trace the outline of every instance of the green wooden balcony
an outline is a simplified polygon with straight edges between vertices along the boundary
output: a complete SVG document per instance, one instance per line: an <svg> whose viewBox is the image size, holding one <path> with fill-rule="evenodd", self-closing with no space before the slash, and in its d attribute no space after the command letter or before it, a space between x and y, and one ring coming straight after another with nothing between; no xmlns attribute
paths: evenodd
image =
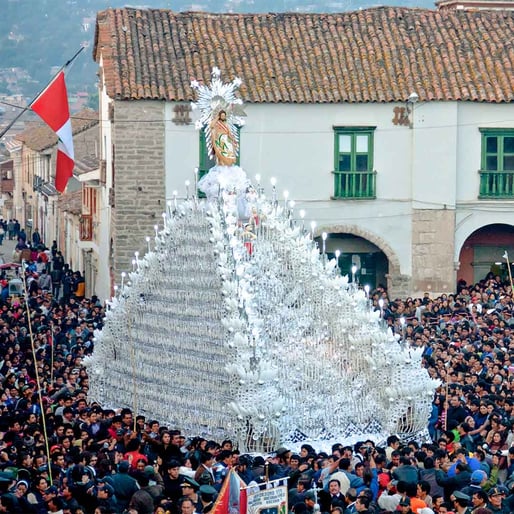
<svg viewBox="0 0 514 514"><path fill-rule="evenodd" d="M514 199L514 172L497 172L479 171L480 177L479 199Z"/></svg>
<svg viewBox="0 0 514 514"><path fill-rule="evenodd" d="M367 172L357 171L343 171L334 171L334 198L339 199L372 199L376 198L376 171Z"/></svg>

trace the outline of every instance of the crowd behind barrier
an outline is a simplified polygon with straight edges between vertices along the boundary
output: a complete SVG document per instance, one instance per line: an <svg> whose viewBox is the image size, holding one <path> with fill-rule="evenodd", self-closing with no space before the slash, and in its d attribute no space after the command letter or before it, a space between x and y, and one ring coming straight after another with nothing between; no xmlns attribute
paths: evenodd
<svg viewBox="0 0 514 514"><path fill-rule="evenodd" d="M401 440L393 433L381 446L370 440L348 446L336 443L328 454L305 443L297 455L283 446L268 456L241 455L230 441L212 441L186 434L126 409L110 410L88 400L88 375L81 361L94 350L94 330L102 328L104 307L96 297L85 298L85 284L80 272L72 270L55 243L48 249L35 229L30 238L13 221L0 223L0 240L17 241L12 256L20 261L19 278L28 291L27 298L10 292L8 270L0 273L0 512L31 514L61 513L66 514L187 514L211 512L228 471L233 467L244 482L261 488L266 481L288 476L289 510L297 514L323 512L338 514L397 512L479 514L514 512L514 368L514 304L509 283L492 274L471 287L460 281L456 295L391 300L383 288L377 288L370 296L373 305L382 312L384 322L398 335L399 343L422 347L428 373L442 382L435 395L425 441Z"/></svg>

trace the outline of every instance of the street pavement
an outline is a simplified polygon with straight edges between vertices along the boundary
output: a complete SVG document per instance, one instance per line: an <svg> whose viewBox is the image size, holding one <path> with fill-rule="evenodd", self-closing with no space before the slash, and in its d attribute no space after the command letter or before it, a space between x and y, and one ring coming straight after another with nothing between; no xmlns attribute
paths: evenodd
<svg viewBox="0 0 514 514"><path fill-rule="evenodd" d="M0 247L0 256L4 263L8 263L12 262L12 258L13 252L17 243L17 240L9 240L4 237L2 244Z"/></svg>

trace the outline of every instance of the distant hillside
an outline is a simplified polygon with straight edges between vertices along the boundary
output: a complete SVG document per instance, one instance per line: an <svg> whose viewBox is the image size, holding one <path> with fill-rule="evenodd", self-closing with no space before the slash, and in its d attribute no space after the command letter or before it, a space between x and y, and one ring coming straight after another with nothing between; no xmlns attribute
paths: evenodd
<svg viewBox="0 0 514 514"><path fill-rule="evenodd" d="M2 14L0 18L0 95L19 93L32 97L49 79L58 67L71 57L83 43L89 46L76 61L68 75L67 82L70 92L83 91L94 92L97 67L93 61L92 54L96 12L111 7L120 7L130 4L135 6L140 4L119 0L2 0ZM386 4L402 6L434 8L434 0L388 0L381 2L374 0L199 0L195 2L178 0L144 0L141 5L152 8L167 8L175 10L199 10L217 12L282 12L286 11L325 12L344 11ZM8 68L21 68L14 72Z"/></svg>

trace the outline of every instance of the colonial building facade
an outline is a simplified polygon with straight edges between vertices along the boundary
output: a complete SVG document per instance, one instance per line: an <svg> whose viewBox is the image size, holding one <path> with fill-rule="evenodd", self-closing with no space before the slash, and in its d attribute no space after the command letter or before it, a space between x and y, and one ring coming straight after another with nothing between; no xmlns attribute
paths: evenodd
<svg viewBox="0 0 514 514"><path fill-rule="evenodd" d="M100 268L108 269L108 257L103 264L100 249L100 221L102 213L101 176L99 165L99 129L98 112L86 108L72 116L72 124L75 153L75 163L74 176L70 180L65 194L59 195L54 186L57 137L49 127L38 124L17 135L8 145L13 171L6 170L2 178L2 216L6 219L17 219L30 237L36 227L49 248L55 239L72 269L81 271L85 276L88 295L95 294ZM109 282L108 270L104 279ZM103 226L108 226L108 221L104 220ZM103 246L109 247L106 241Z"/></svg>
<svg viewBox="0 0 514 514"><path fill-rule="evenodd" d="M246 105L247 122L240 132L240 164L254 181L269 191L271 177L276 178L278 191L287 189L297 219L304 210L306 226L315 221L314 236L327 232L327 252L341 251L340 266L345 274L356 265L356 278L362 283L386 285L393 295L452 292L458 279L475 282L491 271L504 272L504 250L514 255L514 48L514 13L497 4L486 10L482 0L480 10L467 10L464 2L441 2L441 10L384 7L338 14L238 14L176 13L168 10L110 9L97 14L94 58L99 63L101 155L105 171L105 194L111 210L108 253L115 281L122 271L130 271L134 251L145 252L145 237L152 234L175 190L181 196L192 193L196 177L206 172L211 164L204 149L202 134L195 130L191 81L209 82L212 66L218 66L225 81L242 78L241 96Z"/></svg>

